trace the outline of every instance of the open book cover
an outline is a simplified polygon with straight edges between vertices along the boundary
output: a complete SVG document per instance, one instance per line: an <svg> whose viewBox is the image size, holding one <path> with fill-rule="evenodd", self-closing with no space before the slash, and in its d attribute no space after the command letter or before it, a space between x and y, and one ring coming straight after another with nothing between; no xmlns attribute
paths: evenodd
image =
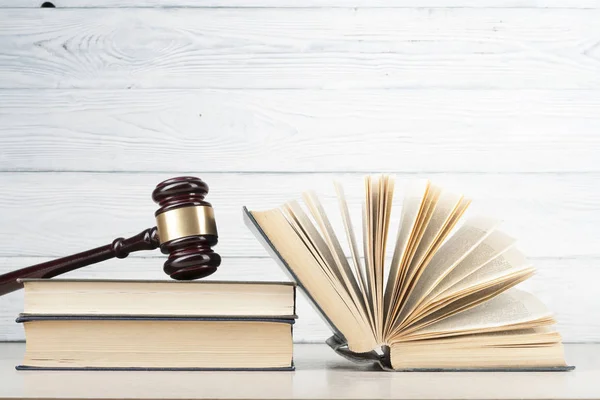
<svg viewBox="0 0 600 400"><path fill-rule="evenodd" d="M361 218L353 218L343 187L338 182L333 185L337 209L327 212L316 193L309 191L302 194L303 202L291 201L271 210L251 211L244 207L245 222L258 239L304 292L334 333L327 343L339 354L355 362L375 364L386 370L419 371L473 370L492 371L563 371L575 368L566 364L561 337L553 328L555 321L552 315L536 297L513 287L534 275L534 269L523 253L515 247L515 239L498 229L500 221L484 216L462 218L471 201L462 195L450 192L426 180L413 181L404 191L401 207L392 208L396 183L391 175L366 176ZM388 239L393 212L398 214L396 239ZM358 219L362 230L354 230ZM334 218L341 222L334 229Z"/></svg>

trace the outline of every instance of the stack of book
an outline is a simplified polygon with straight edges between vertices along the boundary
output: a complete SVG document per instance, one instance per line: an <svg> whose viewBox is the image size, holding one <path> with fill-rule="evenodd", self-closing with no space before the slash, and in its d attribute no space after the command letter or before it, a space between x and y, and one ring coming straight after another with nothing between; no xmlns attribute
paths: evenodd
<svg viewBox="0 0 600 400"><path fill-rule="evenodd" d="M23 281L25 292L24 311L16 321L24 324L26 339L26 352L23 363L18 369L183 370L293 370L292 329L295 318L295 284L287 282L232 282L216 281L196 282L39 279Z"/></svg>

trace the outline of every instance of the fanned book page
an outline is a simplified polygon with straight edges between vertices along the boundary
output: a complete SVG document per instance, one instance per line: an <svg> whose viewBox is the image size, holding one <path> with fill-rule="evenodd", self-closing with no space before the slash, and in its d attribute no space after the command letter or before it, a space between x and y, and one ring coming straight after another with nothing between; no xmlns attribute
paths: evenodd
<svg viewBox="0 0 600 400"><path fill-rule="evenodd" d="M343 356L356 361L375 362L388 370L569 370L564 358L560 334L553 329L556 320L536 297L513 287L534 275L534 268L515 246L516 240L499 229L499 220L479 215L463 217L471 201L461 194L450 192L425 179L412 182L398 195L393 175L365 176L363 193L347 194L340 183L334 182L332 209L326 209L316 193L309 191L277 208L264 211L244 211L248 226L303 290L335 334L327 343ZM351 199L363 198L360 207L350 208ZM392 213L400 217L396 227L392 223ZM396 198L402 199L401 204L396 204Z"/></svg>

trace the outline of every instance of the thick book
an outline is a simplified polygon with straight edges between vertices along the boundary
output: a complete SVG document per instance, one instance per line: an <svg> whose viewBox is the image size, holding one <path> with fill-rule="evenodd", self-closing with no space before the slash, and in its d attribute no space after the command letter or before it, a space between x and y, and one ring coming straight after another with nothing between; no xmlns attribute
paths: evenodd
<svg viewBox="0 0 600 400"><path fill-rule="evenodd" d="M22 281L24 285L24 311L17 321L24 324L26 340L26 353L23 363L18 370L47 369L203 370L207 369L222 370L293 370L292 351L292 329L295 318L296 285L292 282L202 281L198 282L118 280L27 279Z"/></svg>
<svg viewBox="0 0 600 400"><path fill-rule="evenodd" d="M22 365L17 366L17 370L277 370L294 370L292 334L294 318L230 317L194 317L100 316L21 315L17 321L24 324L26 339L26 351Z"/></svg>
<svg viewBox="0 0 600 400"><path fill-rule="evenodd" d="M404 191L402 208L392 209L395 186L393 175L365 176L364 200L360 210L352 210L340 183L334 184L338 212L329 215L315 192L303 193L303 204L293 200L273 209L262 211L243 210L246 223L258 239L298 284L330 327L334 335L326 342L339 354L355 362L373 363L387 370L418 371L563 371L575 368L565 363L561 335L553 329L555 321L552 315L536 297L513 287L533 275L534 269L523 253L515 248L515 239L498 229L499 221L485 216L463 217L471 201L462 195L447 191L427 180L413 181ZM388 239L393 209L397 214L397 237ZM362 230L354 231L353 211L362 214ZM333 218L340 220L341 229L335 230Z"/></svg>
<svg viewBox="0 0 600 400"><path fill-rule="evenodd" d="M295 304L295 282L204 281L142 280L58 279L23 279L24 291L24 307L23 314L48 315L64 315L172 316L228 316L290 318L296 315Z"/></svg>

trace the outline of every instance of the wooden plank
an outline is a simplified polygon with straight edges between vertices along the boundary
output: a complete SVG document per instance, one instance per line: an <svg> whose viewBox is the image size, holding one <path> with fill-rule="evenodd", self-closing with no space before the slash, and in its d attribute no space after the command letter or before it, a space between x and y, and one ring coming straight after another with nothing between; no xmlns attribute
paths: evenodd
<svg viewBox="0 0 600 400"><path fill-rule="evenodd" d="M368 88L535 88L576 89L600 87L599 62L600 10L552 9L439 9L337 9L333 8L295 9L250 8L244 9L176 9L42 9L3 9L0 13L0 88Z"/></svg>
<svg viewBox="0 0 600 400"><path fill-rule="evenodd" d="M392 1L388 0L52 0L51 3L58 8L110 8L175 7L208 8L216 7L223 8L251 8L255 7L294 8L332 7L351 8L408 8L412 7L457 8L461 7L474 8L600 8L600 0L482 0L455 0L450 3L443 0L396 0ZM0 8L39 8L46 0L0 0Z"/></svg>
<svg viewBox="0 0 600 400"><path fill-rule="evenodd" d="M164 171L314 171L491 172L600 171L597 155L600 151L600 90L559 91L465 90L432 90L334 90L328 91L304 90L0 90L0 149L0 170L9 171L21 170Z"/></svg>
<svg viewBox="0 0 600 400"><path fill-rule="evenodd" d="M3 228L0 232L0 256L59 256L110 243L115 237L132 235L154 224L154 212L157 208L150 198L152 190L157 183L174 175L162 173L136 174L47 173L0 173L0 212ZM536 257L599 256L597 242L600 219L600 191L597 174L408 174L397 176L397 195L390 227L395 235L403 189L410 179L426 177L445 188L465 194L474 200L468 215L487 214L503 220L502 229L516 237L520 247L527 255ZM332 183L335 178L343 183L347 192L355 225L360 226L360 204L363 199L362 174L220 174L189 172L184 175L200 175L212 188L207 199L214 205L220 238L217 250L223 256L253 257L267 254L243 223L241 207L245 205L256 210L279 206L290 199L299 199L302 191L312 189L319 193L334 225L342 227Z"/></svg>
<svg viewBox="0 0 600 400"><path fill-rule="evenodd" d="M600 297L592 295L596 289L596 283L600 278L600 271L597 267L598 258L578 258L574 259L532 259L538 271L534 277L523 283L520 287L535 294L554 312L558 322L557 328L567 342L591 342L600 340L600 315L597 311L600 306ZM168 279L161 271L161 260L154 258L132 258L123 260L110 260L63 276L74 278L134 279ZM235 280L286 280L285 276L272 259L264 258L225 258L220 270L210 279ZM298 311L299 318L295 327L295 342L323 342L330 334L328 328L301 294L298 298ZM22 309L22 290L0 297L0 340L24 340L22 327L14 322L17 315ZM40 258L16 258L0 258L0 274L16 269L45 261Z"/></svg>

